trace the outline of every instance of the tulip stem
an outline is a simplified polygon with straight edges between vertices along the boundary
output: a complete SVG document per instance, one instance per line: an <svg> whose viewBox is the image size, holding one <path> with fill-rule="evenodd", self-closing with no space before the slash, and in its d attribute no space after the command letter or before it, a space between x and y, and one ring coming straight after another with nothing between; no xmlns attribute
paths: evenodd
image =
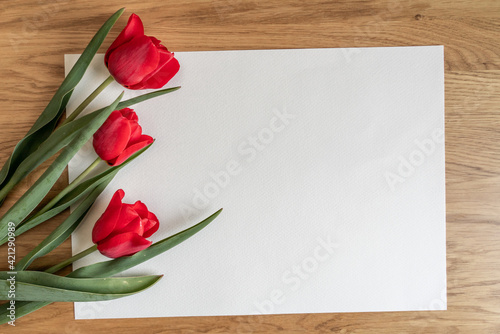
<svg viewBox="0 0 500 334"><path fill-rule="evenodd" d="M109 84L114 81L113 75L112 77L111 75L103 82L74 110L61 124L61 126L66 124L72 121L91 103Z"/></svg>
<svg viewBox="0 0 500 334"><path fill-rule="evenodd" d="M74 180L48 203L38 212L30 218L30 220L35 218L43 214L54 207L59 201L79 184L102 160L99 157L90 165ZM25 223L24 221L20 226Z"/></svg>
<svg viewBox="0 0 500 334"><path fill-rule="evenodd" d="M16 184L15 180L11 179L7 182L1 190L0 188L0 205L7 196L9 192L13 189Z"/></svg>
<svg viewBox="0 0 500 334"><path fill-rule="evenodd" d="M67 266L91 253L92 253L97 250L97 245L94 245L81 252L62 262L49 268L49 269L45 270L45 272L49 273L53 273L57 272L61 270Z"/></svg>

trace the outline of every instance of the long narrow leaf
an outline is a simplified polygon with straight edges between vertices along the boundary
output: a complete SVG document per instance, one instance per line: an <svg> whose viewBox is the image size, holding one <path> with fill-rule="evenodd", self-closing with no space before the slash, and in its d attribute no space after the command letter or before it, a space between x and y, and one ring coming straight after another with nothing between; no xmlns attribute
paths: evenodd
<svg viewBox="0 0 500 334"><path fill-rule="evenodd" d="M133 258L133 260L125 261L120 262L123 258L110 261L102 262L80 268L68 275L68 277L93 277L107 277L132 267L146 261L155 256L171 248L187 239L205 227L219 215L222 210L221 209L196 225L181 232L175 235L158 242L146 249L127 258ZM30 302L16 302L16 317L19 318L50 304L52 302L41 302L34 301ZM0 324L8 322L9 304L7 303L0 308ZM99 270L104 270L106 274L100 275ZM151 250L142 256L139 254L147 251Z"/></svg>
<svg viewBox="0 0 500 334"><path fill-rule="evenodd" d="M50 190L62 173L70 160L76 153L90 138L104 122L115 108L123 95L122 92L119 97L109 106L102 111L98 117L94 118L87 126L61 153L52 164L33 185L9 210L0 220L0 236L7 236L7 226L8 222L14 222L16 226L35 208Z"/></svg>
<svg viewBox="0 0 500 334"><path fill-rule="evenodd" d="M98 186L103 182L107 182L113 178L119 171L149 148L152 144L147 146L136 152L123 163L117 166L112 167L97 175L81 183L67 194L51 209L39 216L34 217L25 221L17 226L16 231L16 236L18 236L34 227L55 216L83 198L97 186ZM4 244L7 239L6 237L0 240L0 245Z"/></svg>
<svg viewBox="0 0 500 334"><path fill-rule="evenodd" d="M0 172L0 189L7 183L21 162L28 156L37 149L40 144L50 135L67 104L72 92L83 76L94 56L112 27L124 11L124 7L111 16L103 25L95 35L90 42L45 109L23 139L20 140ZM0 200L3 201L4 195Z"/></svg>
<svg viewBox="0 0 500 334"><path fill-rule="evenodd" d="M81 222L96 199L109 183L113 179L110 178L96 187L92 191L65 220L62 224L57 227L49 236L31 251L21 260L15 266L17 271L25 270L34 260L47 254L57 247L68 238L71 234Z"/></svg>
<svg viewBox="0 0 500 334"><path fill-rule="evenodd" d="M180 86L175 86L177 87L173 87L165 89L159 90L149 93L138 96L124 101L121 101L117 106L115 110L119 110L136 104L147 100L173 92L178 90L182 87ZM102 111L104 108L95 111L92 113L96 113Z"/></svg>
<svg viewBox="0 0 500 334"><path fill-rule="evenodd" d="M62 126L52 133L39 147L39 148L22 161L18 167L12 175L7 183L3 185L1 193L6 194L17 184L36 168L64 147L76 137L81 130L101 112L105 108L102 108ZM119 103L115 110L118 110L146 100L178 90L181 87L174 87L142 95ZM0 193L0 198L3 196Z"/></svg>
<svg viewBox="0 0 500 334"><path fill-rule="evenodd" d="M5 194L11 190L16 185L37 167L70 143L72 140L78 136L80 131L85 128L86 125L99 114L92 113L72 122L68 123L54 131L39 147L39 148L23 160L12 175L7 183L2 187L2 193Z"/></svg>
<svg viewBox="0 0 500 334"><path fill-rule="evenodd" d="M97 198L111 181L119 170L118 167L122 168L151 146L150 144L130 157L126 162L119 166L108 169L113 171L111 173L107 173L105 177L100 177L100 183L89 186L92 190L90 193L78 206L63 223L56 228L53 232L20 261L16 265L16 271L25 270L35 259L47 254L60 245L63 241L67 239L80 223ZM16 230L16 236L33 227L30 223ZM64 203L67 205L68 201ZM77 188L74 189L76 192Z"/></svg>
<svg viewBox="0 0 500 334"><path fill-rule="evenodd" d="M163 275L154 275L134 277L92 278L68 278L42 272L34 271L21 271L16 274L12 275L7 272L0 272L0 299L5 300L10 299L18 301L42 301L49 302L64 301L77 302L109 300L131 295L142 291L154 285ZM11 284L10 279L14 279L15 285L15 296L9 297L9 291Z"/></svg>
<svg viewBox="0 0 500 334"><path fill-rule="evenodd" d="M77 277L81 278L86 277L108 277L133 267L154 257L164 252L186 240L204 228L211 222L221 213L222 209L221 209L216 212L201 222L172 236L166 238L131 256L123 257L107 261L92 264L78 269L69 274L68 277Z"/></svg>
<svg viewBox="0 0 500 334"><path fill-rule="evenodd" d="M42 301L44 302L23 301L15 302L15 314L14 319L20 318L41 308L52 303L48 302ZM9 301L1 306L0 311L0 325L8 322L12 319L9 318L10 312L8 308L10 305Z"/></svg>

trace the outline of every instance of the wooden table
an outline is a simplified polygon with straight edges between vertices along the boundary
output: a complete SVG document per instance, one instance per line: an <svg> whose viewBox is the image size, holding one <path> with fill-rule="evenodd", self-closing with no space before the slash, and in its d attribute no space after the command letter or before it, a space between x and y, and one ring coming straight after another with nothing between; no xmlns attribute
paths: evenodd
<svg viewBox="0 0 500 334"><path fill-rule="evenodd" d="M79 321L73 320L73 305L69 303L56 303L18 320L15 331L19 333L263 333L329 332L338 333L500 333L500 144L500 1L490 0L357 0L253 0L171 0L163 2L148 0L135 1L99 0L16 0L1 2L0 7L1 61L0 76L2 82L0 122L3 134L0 140L0 163L4 163L16 143L25 133L43 109L61 82L64 74L63 57L64 53L80 53L95 32L111 13L126 5L127 10L102 46L101 53L117 35L131 12L137 12L145 22L147 33L161 38L172 51L250 49L445 45L447 216L448 311L425 312L326 314L179 318ZM46 236L48 229L57 225L63 218L58 218L33 230L17 240L17 256L23 256ZM51 255L36 262L34 267L40 269L64 259L71 253L68 241ZM42 173L43 167L25 180L8 199L2 209L2 214ZM67 182L66 173L53 189L59 191ZM3 325L0 333L14 332L13 328Z"/></svg>

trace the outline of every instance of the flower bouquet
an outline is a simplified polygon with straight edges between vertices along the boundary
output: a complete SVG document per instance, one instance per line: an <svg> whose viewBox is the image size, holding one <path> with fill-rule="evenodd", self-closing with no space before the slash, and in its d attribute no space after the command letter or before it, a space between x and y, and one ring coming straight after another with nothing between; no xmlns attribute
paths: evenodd
<svg viewBox="0 0 500 334"><path fill-rule="evenodd" d="M196 225L155 243L148 239L160 228L160 220L141 200L131 204L123 203L124 191L118 188L106 209L95 223L91 237L94 245L86 250L43 271L28 270L33 261L48 254L66 240L82 221L96 199L120 170L147 150L154 142L153 138L143 133L136 112L130 107L143 101L176 91L179 87L162 89L179 70L179 63L172 53L154 37L145 35L143 24L136 14L131 15L126 26L105 53L105 62L110 74L63 122L61 118L71 95L107 35L125 9L120 9L108 19L95 35L42 113L23 139L19 141L0 172L0 203L4 200L17 184L52 156L57 157L38 179L0 219L0 244L7 244L9 271L0 272L1 287L0 299L9 301L2 305L0 322L15 326L16 319L56 301L76 302L110 300L138 293L154 285L163 276L117 277L113 276L156 256L175 246L201 230L217 217L221 209ZM38 245L19 261L15 255L15 241L21 234L61 213L72 206L72 213ZM50 190L75 154L91 139L98 158L57 195L46 201ZM80 116L83 110L113 81L131 90L160 89L122 102L123 93L106 107ZM95 250L111 259L82 267L64 276L56 275L61 270ZM95 175L90 173L99 165L106 165L106 169Z"/></svg>

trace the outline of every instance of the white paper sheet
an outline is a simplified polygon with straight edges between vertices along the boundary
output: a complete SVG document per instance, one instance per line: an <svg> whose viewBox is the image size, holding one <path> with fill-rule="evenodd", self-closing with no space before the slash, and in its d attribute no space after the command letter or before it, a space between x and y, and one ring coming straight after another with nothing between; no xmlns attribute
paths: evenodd
<svg viewBox="0 0 500 334"><path fill-rule="evenodd" d="M116 176L73 236L73 253L91 246L91 229L117 188L125 189L125 202L130 203L140 199L160 218L161 228L152 238L154 242L190 226L223 207L220 217L200 233L164 254L128 271L122 275L165 274L164 278L152 288L137 295L109 302L75 303L75 318L80 319L144 317L387 311L446 309L444 110L443 46L415 47L198 52L177 52L182 70L167 86L183 85L181 90L134 106L145 133L157 138L153 147ZM99 54L71 98L68 109L73 110L108 74ZM69 173L71 180L96 158L90 143L70 162ZM87 110L108 105L123 89L114 83ZM99 253L77 262L76 267L107 259ZM77 59L78 55L66 55L65 61L67 72ZM145 93L126 90L125 99Z"/></svg>

